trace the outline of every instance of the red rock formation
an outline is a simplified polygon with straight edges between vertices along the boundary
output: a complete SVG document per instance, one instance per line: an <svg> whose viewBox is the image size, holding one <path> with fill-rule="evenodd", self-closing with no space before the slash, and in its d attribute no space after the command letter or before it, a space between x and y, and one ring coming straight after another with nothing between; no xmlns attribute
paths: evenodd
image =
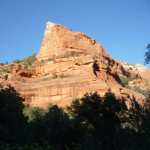
<svg viewBox="0 0 150 150"><path fill-rule="evenodd" d="M101 45L93 39L82 33L77 32L73 32L69 30L61 25L48 22L44 37L39 54L37 56L38 62L35 62L32 66L28 66L24 63L7 65L0 67L0 71L6 69L11 70L12 74L8 74L7 80L4 81L3 73L0 77L0 83L10 84L16 88L19 93L23 96L28 104L32 106L46 107L48 103L58 104L60 106L64 106L70 104L73 98L81 97L87 92L99 92L99 94L104 95L109 89L116 94L116 96L122 99L127 99L128 107L130 104L130 100L133 95L138 99L140 103L146 97L142 95L135 92L122 87L120 79L118 74L122 74L123 76L130 77L138 76L140 81L143 82L143 76L135 71L134 70L126 69L122 66L120 62L110 57ZM40 61L43 59L44 61Z"/></svg>
<svg viewBox="0 0 150 150"><path fill-rule="evenodd" d="M104 50L102 46L93 39L92 39L85 34L78 32L73 32L68 29L65 27L59 24L54 24L50 22L48 22L47 25L47 27L45 31L44 37L39 54L37 55L37 59L39 60L44 59L51 58L54 56L62 56L66 54L71 54L71 52L87 55L88 54L95 56L93 55L99 54L104 56L107 55L106 51Z"/></svg>
<svg viewBox="0 0 150 150"><path fill-rule="evenodd" d="M44 37L39 54L37 55L37 59L39 60L51 58L55 57L58 58L64 57L64 56L73 54L81 56L86 55L90 55L94 60L99 59L100 62L102 63L112 67L115 71L120 72L126 75L127 76L135 76L135 74L125 70L120 63L120 62L114 59L110 56L108 54L102 46L97 42L86 35L86 34L78 32L73 32L68 29L65 27L59 24L56 24L49 22L48 21L47 26L45 32Z"/></svg>

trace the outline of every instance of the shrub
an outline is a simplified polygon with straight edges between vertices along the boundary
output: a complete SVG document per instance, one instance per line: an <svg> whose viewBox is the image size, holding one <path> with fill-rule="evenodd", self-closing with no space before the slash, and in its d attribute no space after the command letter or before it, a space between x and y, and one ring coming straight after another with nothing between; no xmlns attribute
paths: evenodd
<svg viewBox="0 0 150 150"><path fill-rule="evenodd" d="M4 64L5 63L0 63L0 66L3 66Z"/></svg>
<svg viewBox="0 0 150 150"><path fill-rule="evenodd" d="M41 78L38 82L46 81L52 79L50 78L43 78L42 80Z"/></svg>
<svg viewBox="0 0 150 150"><path fill-rule="evenodd" d="M133 90L137 92L138 93L145 95L146 95L146 91L141 89L139 88L141 87L136 86L135 85Z"/></svg>
<svg viewBox="0 0 150 150"><path fill-rule="evenodd" d="M137 80L139 78L135 76L136 77L129 77L128 79L128 83L130 81Z"/></svg>
<svg viewBox="0 0 150 150"><path fill-rule="evenodd" d="M60 74L59 76L61 79L69 77L71 77L71 75L69 74L63 75L65 74Z"/></svg>
<svg viewBox="0 0 150 150"><path fill-rule="evenodd" d="M31 56L29 56L23 59L22 61L27 63L27 65L31 65L37 60L36 57L36 53L35 53Z"/></svg>
<svg viewBox="0 0 150 150"><path fill-rule="evenodd" d="M135 80L139 79L136 77L131 77L127 78L123 76L119 76L119 77L121 81L121 83L123 87L127 87L128 85L128 89L130 89L132 88L129 88L128 83L129 82ZM133 85L134 84L135 84L136 81L134 81Z"/></svg>
<svg viewBox="0 0 150 150"><path fill-rule="evenodd" d="M64 78L64 74L60 74L62 75L58 76L62 79Z"/></svg>
<svg viewBox="0 0 150 150"><path fill-rule="evenodd" d="M39 62L43 64L45 61L43 59Z"/></svg>
<svg viewBox="0 0 150 150"><path fill-rule="evenodd" d="M4 69L0 71L0 72L11 73L11 71L7 69Z"/></svg>
<svg viewBox="0 0 150 150"><path fill-rule="evenodd" d="M72 57L76 56L75 55L74 51L73 53L72 51L70 55L72 56L70 57Z"/></svg>
<svg viewBox="0 0 150 150"><path fill-rule="evenodd" d="M121 83L123 87L126 87L128 84L128 79L122 76L120 76Z"/></svg>
<svg viewBox="0 0 150 150"><path fill-rule="evenodd" d="M58 77L55 73L54 74L53 72L52 77L54 79Z"/></svg>
<svg viewBox="0 0 150 150"><path fill-rule="evenodd" d="M79 54L75 52L71 52L70 56L73 57L79 57Z"/></svg>
<svg viewBox="0 0 150 150"><path fill-rule="evenodd" d="M17 64L22 62L22 60L18 59L17 59L13 61L13 63L17 63Z"/></svg>
<svg viewBox="0 0 150 150"><path fill-rule="evenodd" d="M126 88L130 90L133 90L131 86L127 85L126 84Z"/></svg>
<svg viewBox="0 0 150 150"><path fill-rule="evenodd" d="M24 116L28 118L28 122L34 121L35 119L42 118L45 114L45 110L41 108L37 107L30 107L26 106L23 111Z"/></svg>
<svg viewBox="0 0 150 150"><path fill-rule="evenodd" d="M66 54L62 57L67 58L70 56Z"/></svg>
<svg viewBox="0 0 150 150"><path fill-rule="evenodd" d="M31 65L37 60L36 57L36 53L35 53L31 56L29 56L21 60L19 59L14 60L13 63L17 63L17 64L22 62L26 62L28 64L26 65Z"/></svg>
<svg viewBox="0 0 150 150"><path fill-rule="evenodd" d="M50 58L46 59L49 61L52 61L52 59Z"/></svg>
<svg viewBox="0 0 150 150"><path fill-rule="evenodd" d="M148 80L145 81L145 86L149 86L150 85Z"/></svg>

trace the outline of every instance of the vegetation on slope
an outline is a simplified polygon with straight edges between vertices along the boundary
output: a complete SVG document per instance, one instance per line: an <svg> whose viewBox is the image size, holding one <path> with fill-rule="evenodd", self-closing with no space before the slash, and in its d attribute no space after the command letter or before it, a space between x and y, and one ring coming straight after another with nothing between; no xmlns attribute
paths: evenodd
<svg viewBox="0 0 150 150"><path fill-rule="evenodd" d="M123 101L116 98L115 95L110 92L106 93L104 97L102 97L97 93L90 94L86 94L80 99L75 99L70 106L66 106L66 110L64 110L55 105L50 105L45 111L41 108L35 108L25 107L22 102L24 101L14 89L15 88L10 87L5 89L3 87L0 91L0 101L1 99L0 108L0 149L3 150L86 150L100 150L98 149L107 150L123 150L128 149L145 150L150 148L150 141L149 143L150 135L150 104L148 100L144 106L140 106L133 97L132 106L129 110L126 105Z"/></svg>
<svg viewBox="0 0 150 150"><path fill-rule="evenodd" d="M0 71L1 72L7 73L11 73L11 71L7 69L4 69Z"/></svg>
<svg viewBox="0 0 150 150"><path fill-rule="evenodd" d="M122 86L126 88L134 91L143 95L147 96L149 92L149 89L146 90L142 89L139 87L135 85L133 85L137 82L135 81L139 79L136 77L134 77L130 78L132 77L127 78L126 76L120 75L119 76ZM129 85L130 80L131 81L134 81L132 86ZM145 85L148 86L150 85Z"/></svg>
<svg viewBox="0 0 150 150"><path fill-rule="evenodd" d="M53 58L49 58L45 60L43 60L43 59L37 62L35 61L37 61L36 57L37 55L35 52L34 54L25 58L21 60L20 59L16 59L12 62L15 63L17 63L18 64L22 62L24 62L29 66L36 62L37 65L38 64L42 64L48 61L51 61L55 59L57 57L55 56L51 57ZM66 54L61 56L57 56L62 58L75 57L79 57L79 54L75 52L71 52L70 54ZM6 63L0 63L0 66L3 66L8 64L8 62L4 62Z"/></svg>
<svg viewBox="0 0 150 150"><path fill-rule="evenodd" d="M17 63L26 62L28 64L26 65L31 65L37 60L36 57L37 54L35 53L31 56L29 56L21 60L19 59L14 60L13 63Z"/></svg>
<svg viewBox="0 0 150 150"><path fill-rule="evenodd" d="M8 64L8 62L4 62L6 63L0 63L0 66L3 66Z"/></svg>

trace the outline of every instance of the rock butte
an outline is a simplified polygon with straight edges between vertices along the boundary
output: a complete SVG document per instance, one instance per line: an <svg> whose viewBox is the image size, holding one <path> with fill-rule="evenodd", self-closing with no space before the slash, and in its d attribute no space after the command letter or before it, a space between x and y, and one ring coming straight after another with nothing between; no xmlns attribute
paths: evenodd
<svg viewBox="0 0 150 150"><path fill-rule="evenodd" d="M128 77L135 77L135 76L139 78L136 84L141 87L144 88L145 81L150 81L150 70L141 65L131 66L133 67L127 67L122 61L121 63L109 56L103 47L96 41L85 34L71 31L65 27L59 24L48 22L46 28L43 41L41 47L39 54L37 56L37 61L31 66L27 66L26 63L15 64L11 64L3 66L0 66L0 71L5 69L12 70L12 73L0 73L0 83L4 85L4 86L10 84L25 98L25 102L31 106L37 106L45 108L50 103L56 104L62 107L70 104L74 98L81 97L87 92L89 93L98 92L102 96L110 89L117 97L126 100L127 105L130 106L132 97L135 96L140 104L146 98L143 95L131 90L122 87L120 79L118 74ZM42 64L41 60L46 60Z"/></svg>

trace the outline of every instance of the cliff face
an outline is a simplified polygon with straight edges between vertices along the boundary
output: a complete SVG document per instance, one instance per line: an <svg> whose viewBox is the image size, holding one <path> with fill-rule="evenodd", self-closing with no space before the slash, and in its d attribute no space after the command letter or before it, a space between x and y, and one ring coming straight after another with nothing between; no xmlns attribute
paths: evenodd
<svg viewBox="0 0 150 150"><path fill-rule="evenodd" d="M122 99L128 99L127 104L129 107L133 94L140 103L144 98L145 100L145 96L134 91L122 87L121 81L119 76L130 77L138 77L138 85L150 79L150 78L144 78L143 72L138 72L137 70L126 68L118 61L109 56L103 47L97 42L86 35L82 33L77 32L73 32L69 30L61 25L48 22L45 32L44 37L39 54L37 56L37 61L31 66L27 66L26 63L14 64L7 65L0 67L0 83L5 85L10 84L15 87L20 94L25 98L26 103L32 106L46 107L48 103L52 103L61 106L69 105L73 98L81 97L87 92L98 92L103 96L109 89L116 94L116 96ZM4 70L10 70L12 73L3 73Z"/></svg>
<svg viewBox="0 0 150 150"><path fill-rule="evenodd" d="M140 74L138 75L142 77L141 78L149 80L150 78L150 70L146 68L146 67L142 65L137 63L137 64L134 65L126 62L121 61L120 63L121 63L126 70L129 70L133 72L136 72L136 74Z"/></svg>
<svg viewBox="0 0 150 150"><path fill-rule="evenodd" d="M37 55L37 59L38 61L43 60L45 60L49 58L51 59L56 58L62 58L68 56L74 55L75 56L83 56L90 55L92 59L96 61L97 60L103 64L113 67L113 70L120 72L126 75L127 76L134 76L135 74L125 70L120 63L120 62L114 59L110 56L108 54L104 48L97 42L86 35L86 34L78 32L73 32L68 29L65 27L59 24L55 24L50 22L48 22L46 26L46 28L43 41L41 47L39 54Z"/></svg>
<svg viewBox="0 0 150 150"><path fill-rule="evenodd" d="M88 54L93 55L97 54L102 55L107 55L106 51L104 50L102 46L93 39L82 33L77 32L73 32L68 29L65 27L59 24L54 24L50 22L48 22L46 28L43 41L41 47L39 54L38 53L37 58L38 60L51 58L54 56L62 56L64 55L73 53L78 54Z"/></svg>

